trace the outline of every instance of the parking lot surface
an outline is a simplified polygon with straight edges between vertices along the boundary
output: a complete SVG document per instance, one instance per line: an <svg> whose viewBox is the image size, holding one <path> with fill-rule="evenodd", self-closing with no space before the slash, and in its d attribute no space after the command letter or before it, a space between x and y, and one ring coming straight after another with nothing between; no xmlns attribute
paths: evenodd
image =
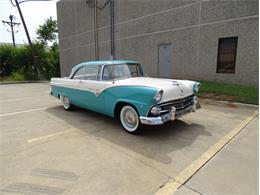
<svg viewBox="0 0 260 195"><path fill-rule="evenodd" d="M22 84L0 85L0 122L1 126L0 151L0 189L2 194L16 193L33 194L140 194L152 194L187 167L219 140L245 119L259 107L254 106L207 100L202 101L202 109L185 116L179 120L160 126L146 126L140 135L135 136L126 133L118 122L110 118L87 110L79 109L69 112L64 110L59 101L48 95L49 87L47 83L36 83L34 84ZM242 193L251 188L252 194L258 193L258 175L253 173L258 173L258 118L255 118L244 130L201 169L183 186L175 194L216 194L221 193L222 186L231 189L227 194L238 191ZM241 183L240 176L246 181ZM243 162L243 167L240 166L239 162ZM238 183L241 190L237 190ZM226 172L229 177L224 177Z"/></svg>

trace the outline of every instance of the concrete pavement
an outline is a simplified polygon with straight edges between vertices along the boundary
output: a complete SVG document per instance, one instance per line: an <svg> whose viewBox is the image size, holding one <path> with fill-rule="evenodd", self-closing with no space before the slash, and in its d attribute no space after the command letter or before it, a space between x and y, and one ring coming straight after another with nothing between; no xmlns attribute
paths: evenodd
<svg viewBox="0 0 260 195"><path fill-rule="evenodd" d="M1 126L0 151L0 189L3 194L15 193L36 194L44 193L49 194L147 194L155 193L162 186L184 169L215 143L253 112L258 107L239 104L233 104L224 102L208 101L202 101L202 109L195 113L187 115L180 120L160 126L146 127L141 135L136 136L125 133L119 123L108 117L92 112L80 109L69 112L63 110L59 101L48 95L49 88L47 84L39 83L35 84L0 85L0 122ZM206 187L192 184L200 190ZM255 188L252 183L244 183L249 187ZM179 189L185 191L191 191L187 187ZM241 150L242 156L247 155L246 151ZM214 189L210 188L206 193Z"/></svg>
<svg viewBox="0 0 260 195"><path fill-rule="evenodd" d="M214 195L225 194L232 195L230 194L239 195L253 195L258 194L259 190L258 188L259 180L258 174L259 172L259 160L258 162L259 156L259 118L256 118L230 143L223 149L209 162L201 169L184 185L175 193L176 195L191 194L200 194L207 195L209 194Z"/></svg>

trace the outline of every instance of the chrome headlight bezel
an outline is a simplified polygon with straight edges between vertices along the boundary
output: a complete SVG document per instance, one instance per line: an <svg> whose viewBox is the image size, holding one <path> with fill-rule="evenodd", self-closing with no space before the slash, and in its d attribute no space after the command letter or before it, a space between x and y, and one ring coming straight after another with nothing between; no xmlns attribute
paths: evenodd
<svg viewBox="0 0 260 195"><path fill-rule="evenodd" d="M193 88L193 92L196 93L199 91L201 84L199 82L195 82L197 83L194 83Z"/></svg>
<svg viewBox="0 0 260 195"><path fill-rule="evenodd" d="M153 106L150 111L150 113L156 116L160 114L161 110L162 110L161 107L157 106Z"/></svg>
<svg viewBox="0 0 260 195"><path fill-rule="evenodd" d="M157 102L161 101L163 93L163 90L159 90L161 91L158 91L155 95L153 99Z"/></svg>

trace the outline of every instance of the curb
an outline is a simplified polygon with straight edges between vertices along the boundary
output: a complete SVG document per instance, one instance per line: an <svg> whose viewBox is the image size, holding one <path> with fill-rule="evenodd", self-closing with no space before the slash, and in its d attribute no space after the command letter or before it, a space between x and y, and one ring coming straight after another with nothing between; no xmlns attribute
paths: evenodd
<svg viewBox="0 0 260 195"><path fill-rule="evenodd" d="M213 158L226 146L241 132L259 115L258 110L256 110L256 111L252 113L245 119L220 139L199 157L188 166L182 170L179 174L159 188L155 193L155 195L172 195L181 187L188 181L202 168Z"/></svg>
<svg viewBox="0 0 260 195"><path fill-rule="evenodd" d="M0 85L4 85L15 84L21 84L36 83L48 83L51 81L5 81L7 82L3 81L5 82L0 82Z"/></svg>
<svg viewBox="0 0 260 195"><path fill-rule="evenodd" d="M200 96L199 101L203 103L207 103L215 105L220 104L232 104L237 105L254 107L258 108L260 106L256 104L252 104L246 103L238 102L223 100L218 100L210 99L201 97Z"/></svg>

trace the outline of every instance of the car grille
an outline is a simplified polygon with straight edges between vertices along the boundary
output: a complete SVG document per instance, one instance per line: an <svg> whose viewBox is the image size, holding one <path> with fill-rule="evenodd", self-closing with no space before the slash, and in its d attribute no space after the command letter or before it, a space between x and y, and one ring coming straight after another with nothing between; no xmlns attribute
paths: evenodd
<svg viewBox="0 0 260 195"><path fill-rule="evenodd" d="M171 110L171 107L175 107L176 109L176 111L182 110L188 107L193 104L193 101L194 95L193 95L180 99L172 101L159 104L159 105L162 109L163 110Z"/></svg>
<svg viewBox="0 0 260 195"><path fill-rule="evenodd" d="M192 105L193 105L193 103L194 95L193 95L180 99L172 101L166 102L165 102L157 105L160 106L162 109L161 114L158 116L162 116L170 111L172 107L175 107L176 108L176 112L183 110L188 107ZM149 110L148 117L155 117L152 113L151 114Z"/></svg>

